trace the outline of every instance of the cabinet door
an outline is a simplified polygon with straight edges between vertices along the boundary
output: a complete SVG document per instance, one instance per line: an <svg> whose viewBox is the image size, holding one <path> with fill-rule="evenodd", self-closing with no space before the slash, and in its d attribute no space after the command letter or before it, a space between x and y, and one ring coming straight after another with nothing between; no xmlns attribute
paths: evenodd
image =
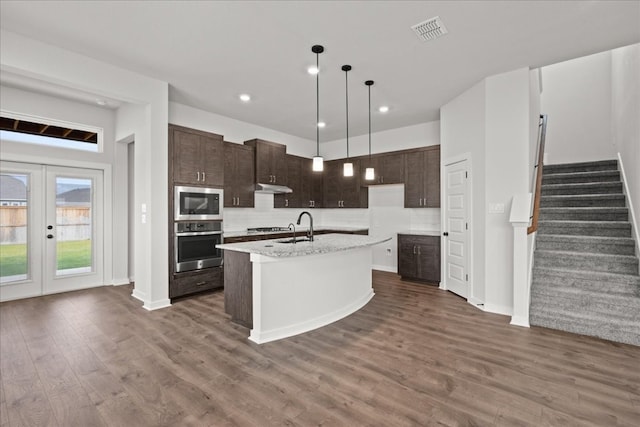
<svg viewBox="0 0 640 427"><path fill-rule="evenodd" d="M273 183L271 168L271 153L270 146L265 144L257 143L255 146L255 156L256 164L255 168L256 182L261 183Z"/></svg>
<svg viewBox="0 0 640 427"><path fill-rule="evenodd" d="M417 245L418 259L418 272L416 278L427 281L436 283L440 281L440 259L439 254L440 250L439 245L437 246L431 243L424 243Z"/></svg>
<svg viewBox="0 0 640 427"><path fill-rule="evenodd" d="M423 207L424 191L424 178L423 170L425 166L424 152L416 152L414 153L410 153L405 156L405 181L404 194L405 198L404 203L404 208L416 208Z"/></svg>
<svg viewBox="0 0 640 427"><path fill-rule="evenodd" d="M342 187L341 196L342 202L341 207L350 208L362 208L360 178L360 161L352 159L354 174L350 177L344 177L342 172L340 177L342 182ZM343 162L342 161L340 166L342 167ZM362 191L368 191L366 188Z"/></svg>
<svg viewBox="0 0 640 427"><path fill-rule="evenodd" d="M424 206L431 208L438 208L441 206L440 201L440 149L435 150L429 150L425 152L424 179L424 195L425 201Z"/></svg>
<svg viewBox="0 0 640 427"><path fill-rule="evenodd" d="M255 158L254 151L251 147L239 146L235 151L235 189L237 200L236 207L254 207L255 175Z"/></svg>
<svg viewBox="0 0 640 427"><path fill-rule="evenodd" d="M200 137L201 145L200 159L201 183L210 186L220 187L224 186L224 147L222 141L208 137Z"/></svg>
<svg viewBox="0 0 640 427"><path fill-rule="evenodd" d="M236 183L237 168L236 167L236 152L233 146L238 144L224 142L224 168L225 172L224 177L224 207L235 207L235 200L237 188Z"/></svg>
<svg viewBox="0 0 640 427"><path fill-rule="evenodd" d="M199 135L183 131L176 129L172 129L173 161L173 179L174 183L187 184L203 184L199 180L201 173L200 168L201 164L200 141L201 137Z"/></svg>
<svg viewBox="0 0 640 427"><path fill-rule="evenodd" d="M409 237L401 235L398 235L398 274L404 277L415 278L418 274L418 269L416 253L416 246L413 240Z"/></svg>
<svg viewBox="0 0 640 427"><path fill-rule="evenodd" d="M341 180L342 176L342 162L338 161L329 161L324 163L324 208L335 208L339 207L341 200L341 196L342 184Z"/></svg>
<svg viewBox="0 0 640 427"><path fill-rule="evenodd" d="M287 185L288 181L287 175L288 171L288 167L286 159L286 146L282 145L271 145L270 148L270 153L271 173L273 176L273 183L280 185Z"/></svg>
<svg viewBox="0 0 640 427"><path fill-rule="evenodd" d="M405 154L388 154L380 157L378 161L380 169L379 181L378 184L396 184L404 182Z"/></svg>

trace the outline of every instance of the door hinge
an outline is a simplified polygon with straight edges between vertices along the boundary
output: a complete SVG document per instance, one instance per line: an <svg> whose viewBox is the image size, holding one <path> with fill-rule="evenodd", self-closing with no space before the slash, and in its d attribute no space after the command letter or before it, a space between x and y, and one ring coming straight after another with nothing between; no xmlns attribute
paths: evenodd
<svg viewBox="0 0 640 427"><path fill-rule="evenodd" d="M465 178L468 178L468 173L469 172L465 171Z"/></svg>
<svg viewBox="0 0 640 427"><path fill-rule="evenodd" d="M468 223L465 223L465 229L468 230Z"/></svg>
<svg viewBox="0 0 640 427"><path fill-rule="evenodd" d="M468 281L468 274L466 274L466 281Z"/></svg>

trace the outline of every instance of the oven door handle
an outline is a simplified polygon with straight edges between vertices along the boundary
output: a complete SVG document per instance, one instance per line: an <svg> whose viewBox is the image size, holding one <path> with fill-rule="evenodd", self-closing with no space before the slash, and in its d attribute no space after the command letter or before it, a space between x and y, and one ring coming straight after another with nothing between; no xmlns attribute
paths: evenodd
<svg viewBox="0 0 640 427"><path fill-rule="evenodd" d="M175 233L175 236L178 237L200 236L215 235L221 235L224 233L221 231L212 231L208 232L179 232Z"/></svg>

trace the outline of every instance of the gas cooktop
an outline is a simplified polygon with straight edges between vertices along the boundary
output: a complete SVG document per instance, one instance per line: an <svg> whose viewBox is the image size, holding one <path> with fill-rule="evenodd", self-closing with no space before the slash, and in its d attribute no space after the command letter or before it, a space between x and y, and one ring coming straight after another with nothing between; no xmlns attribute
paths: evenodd
<svg viewBox="0 0 640 427"><path fill-rule="evenodd" d="M288 231L290 230L286 227L258 227L254 228L247 228L247 232L273 232Z"/></svg>

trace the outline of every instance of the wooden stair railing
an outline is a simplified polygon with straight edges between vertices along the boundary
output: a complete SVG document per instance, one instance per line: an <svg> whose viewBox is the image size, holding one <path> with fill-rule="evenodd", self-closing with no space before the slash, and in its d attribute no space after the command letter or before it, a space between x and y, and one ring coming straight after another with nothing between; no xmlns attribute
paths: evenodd
<svg viewBox="0 0 640 427"><path fill-rule="evenodd" d="M545 148L545 139L547 123L547 115L540 115L538 145L538 149L537 164L535 165L536 171L535 186L534 195L533 210L531 218L531 224L527 229L527 234L531 234L537 230L540 205L541 191L543 171L543 160Z"/></svg>

